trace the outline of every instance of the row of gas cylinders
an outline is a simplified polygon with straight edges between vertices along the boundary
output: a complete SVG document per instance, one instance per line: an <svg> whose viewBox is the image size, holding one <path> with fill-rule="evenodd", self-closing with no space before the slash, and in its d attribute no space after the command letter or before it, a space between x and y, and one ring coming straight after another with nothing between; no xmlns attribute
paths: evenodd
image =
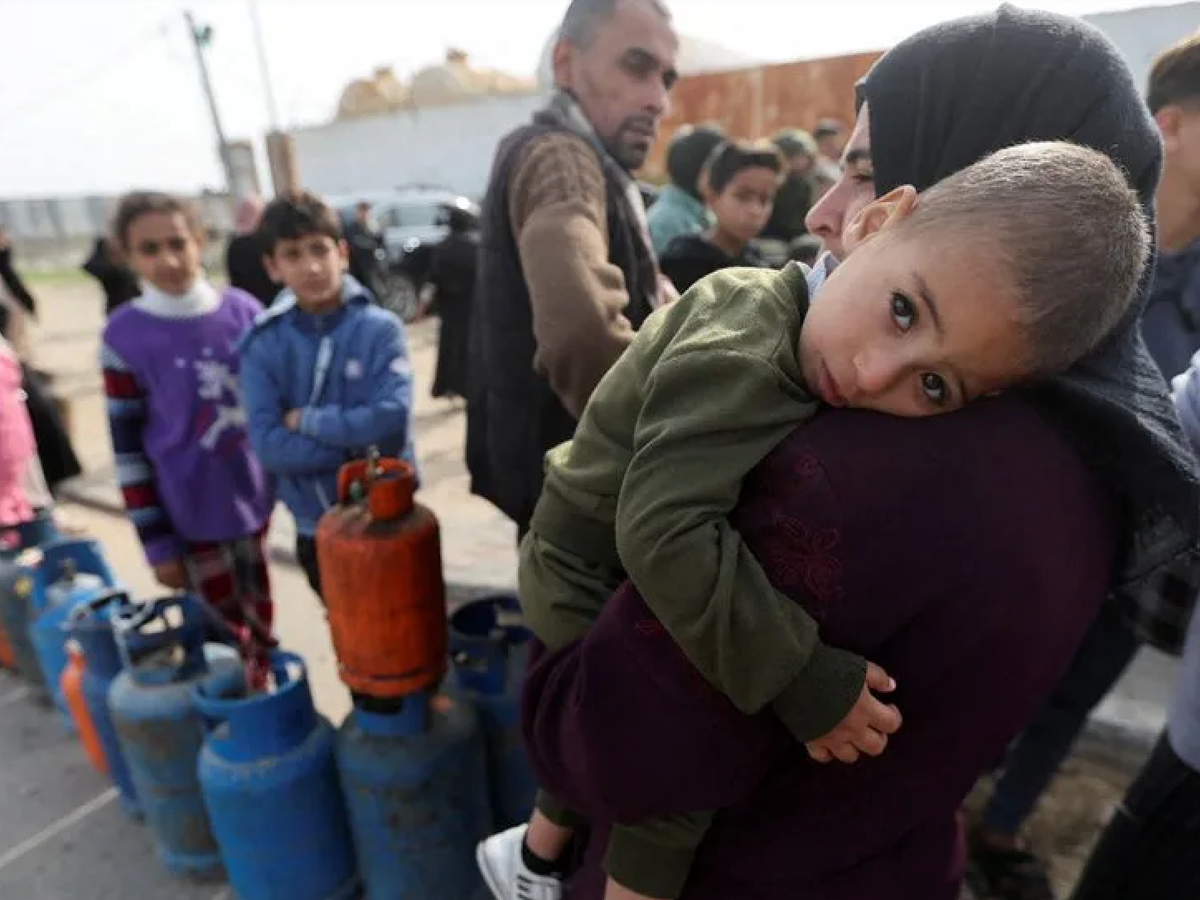
<svg viewBox="0 0 1200 900"><path fill-rule="evenodd" d="M236 651L205 640L212 627L203 604L187 594L134 603L114 582L97 544L90 541L49 541L32 554L0 561L0 620L17 671L47 686L96 766L110 776L128 813L144 818L164 866L180 876L203 879L226 877L239 900L336 900L363 894L367 900L465 900L486 895L474 863L474 845L487 834L528 818L535 787L519 738L516 693L529 637L514 596L487 597L465 604L447 621L436 518L413 501L412 471L393 461L370 460L344 469L340 501L320 523L318 544L330 623L342 679L351 689L355 708L337 732L315 710L304 665L297 656L277 650L267 690L250 692Z"/></svg>

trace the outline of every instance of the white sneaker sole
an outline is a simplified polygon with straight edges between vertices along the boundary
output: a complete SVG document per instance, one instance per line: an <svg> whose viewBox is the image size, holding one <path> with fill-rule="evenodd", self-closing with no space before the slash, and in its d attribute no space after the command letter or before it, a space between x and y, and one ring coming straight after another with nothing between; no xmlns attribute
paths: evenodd
<svg viewBox="0 0 1200 900"><path fill-rule="evenodd" d="M508 900L507 896L501 891L499 878L492 868L485 852L485 842L481 842L476 846L475 854L477 866L489 891L496 900Z"/></svg>

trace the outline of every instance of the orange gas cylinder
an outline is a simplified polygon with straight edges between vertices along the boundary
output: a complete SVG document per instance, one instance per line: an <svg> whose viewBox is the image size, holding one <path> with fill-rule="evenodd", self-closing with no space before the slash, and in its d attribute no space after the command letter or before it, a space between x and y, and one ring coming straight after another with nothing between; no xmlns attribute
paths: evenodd
<svg viewBox="0 0 1200 900"><path fill-rule="evenodd" d="M354 693L381 699L397 698L435 686L444 674L447 655L447 628L444 584L440 552L440 530L433 512L414 502L415 472L407 463L393 459L379 459L374 453L369 460L349 463L339 471L338 502L318 523L316 542L322 586L341 678Z"/></svg>
<svg viewBox="0 0 1200 900"><path fill-rule="evenodd" d="M66 645L68 662L60 677L60 688L64 696L70 716L86 755L95 769L102 774L107 774L107 765L103 749L89 713L82 689L82 681L84 669L83 656L79 646L73 640Z"/></svg>
<svg viewBox="0 0 1200 900"><path fill-rule="evenodd" d="M16 662L11 645L1 625L0 627L0 668L4 668L12 671L16 671Z"/></svg>

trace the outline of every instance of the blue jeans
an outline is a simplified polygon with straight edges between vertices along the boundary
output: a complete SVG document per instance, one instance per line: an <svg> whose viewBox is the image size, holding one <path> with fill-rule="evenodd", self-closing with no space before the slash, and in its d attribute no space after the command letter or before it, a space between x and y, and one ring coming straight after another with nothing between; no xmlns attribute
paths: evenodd
<svg viewBox="0 0 1200 900"><path fill-rule="evenodd" d="M1030 723L1008 748L1001 775L982 817L982 826L989 831L1006 836L1015 836L1034 809L1040 797L1070 752L1093 710L1110 691L1132 661L1141 644L1117 612L1105 604L1086 635L1065 675L1044 702Z"/></svg>

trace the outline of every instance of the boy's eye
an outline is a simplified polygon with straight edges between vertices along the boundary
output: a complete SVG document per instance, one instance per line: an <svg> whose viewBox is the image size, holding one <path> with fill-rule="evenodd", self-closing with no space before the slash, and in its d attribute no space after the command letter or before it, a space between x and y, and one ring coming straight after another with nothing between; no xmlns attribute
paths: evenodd
<svg viewBox="0 0 1200 900"><path fill-rule="evenodd" d="M159 246L157 242L147 241L137 245L135 252L141 256L154 257L159 251Z"/></svg>
<svg viewBox="0 0 1200 900"><path fill-rule="evenodd" d="M917 316L915 307L911 300L903 294L896 292L891 295L890 303L892 316L897 326L904 332L908 331L916 324Z"/></svg>
<svg viewBox="0 0 1200 900"><path fill-rule="evenodd" d="M944 378L936 373L925 372L920 375L921 387L927 399L935 406L943 406L949 401L949 390Z"/></svg>
<svg viewBox="0 0 1200 900"><path fill-rule="evenodd" d="M181 253L185 251L187 247L187 240L182 237L173 237L166 242L169 250L177 253Z"/></svg>

